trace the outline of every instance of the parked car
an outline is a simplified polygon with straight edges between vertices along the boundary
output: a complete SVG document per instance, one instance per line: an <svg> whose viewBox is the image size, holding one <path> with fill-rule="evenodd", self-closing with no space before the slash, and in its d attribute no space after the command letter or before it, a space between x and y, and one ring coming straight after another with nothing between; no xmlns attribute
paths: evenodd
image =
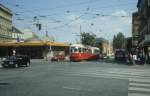
<svg viewBox="0 0 150 96"><path fill-rule="evenodd" d="M16 56L10 56L5 59L2 63L2 67L6 68L7 67L17 67L15 68L20 67L24 65L27 67L30 66L30 57L25 55L20 55Z"/></svg>
<svg viewBox="0 0 150 96"><path fill-rule="evenodd" d="M65 56L63 55L55 55L57 56L53 56L51 59L51 61L64 61L65 60Z"/></svg>

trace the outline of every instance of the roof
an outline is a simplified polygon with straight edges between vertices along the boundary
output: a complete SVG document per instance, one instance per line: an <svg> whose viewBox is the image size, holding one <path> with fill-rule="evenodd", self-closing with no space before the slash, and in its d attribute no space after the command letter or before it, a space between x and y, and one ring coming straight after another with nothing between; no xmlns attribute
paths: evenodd
<svg viewBox="0 0 150 96"><path fill-rule="evenodd" d="M73 44L70 46L75 47L86 47L82 44Z"/></svg>
<svg viewBox="0 0 150 96"><path fill-rule="evenodd" d="M46 42L47 46L61 46L67 47L71 46L67 43L54 42L47 42L47 44Z"/></svg>
<svg viewBox="0 0 150 96"><path fill-rule="evenodd" d="M16 47L25 46L29 46L33 47L36 46L58 46L69 47L69 44L67 43L53 42L39 42L33 41L31 42L0 42L0 46L4 46L5 48L5 46Z"/></svg>
<svg viewBox="0 0 150 96"><path fill-rule="evenodd" d="M43 42L41 39L32 37L31 38L27 38L27 39L23 41L25 42Z"/></svg>
<svg viewBox="0 0 150 96"><path fill-rule="evenodd" d="M95 47L91 47L91 49L99 50L99 48Z"/></svg>
<svg viewBox="0 0 150 96"><path fill-rule="evenodd" d="M35 42L8 42L6 43L0 42L0 46L9 46L13 47L24 46L43 46L44 44L45 43Z"/></svg>
<svg viewBox="0 0 150 96"><path fill-rule="evenodd" d="M0 4L0 9L1 9L11 15L12 15L12 11L8 8L2 4Z"/></svg>
<svg viewBox="0 0 150 96"><path fill-rule="evenodd" d="M23 32L22 32L17 28L13 26L12 29L13 34L14 33L23 34Z"/></svg>

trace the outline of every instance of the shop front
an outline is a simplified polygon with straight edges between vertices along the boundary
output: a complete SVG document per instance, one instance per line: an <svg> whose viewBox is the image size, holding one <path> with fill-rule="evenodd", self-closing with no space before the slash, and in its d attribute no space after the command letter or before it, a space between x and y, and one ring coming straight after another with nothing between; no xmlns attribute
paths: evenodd
<svg viewBox="0 0 150 96"><path fill-rule="evenodd" d="M13 50L15 50L17 55L27 55L31 57L33 59L42 59L46 57L48 53L52 52L53 53L57 52L55 51L59 52L57 51L62 52L64 52L64 54L67 54L69 49L69 45L64 43L44 42L19 42L17 43L0 43L0 55L1 57L10 56L13 54Z"/></svg>

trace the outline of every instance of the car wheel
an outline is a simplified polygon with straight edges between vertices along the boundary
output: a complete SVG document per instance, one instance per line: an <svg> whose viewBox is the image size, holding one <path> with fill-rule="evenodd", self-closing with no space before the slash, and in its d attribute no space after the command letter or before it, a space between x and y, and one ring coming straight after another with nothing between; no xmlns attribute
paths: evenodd
<svg viewBox="0 0 150 96"><path fill-rule="evenodd" d="M6 66L2 65L0 65L4 68L8 68Z"/></svg>
<svg viewBox="0 0 150 96"><path fill-rule="evenodd" d="M26 67L29 67L30 65L30 63L28 61L26 64Z"/></svg>
<svg viewBox="0 0 150 96"><path fill-rule="evenodd" d="M15 64L15 68L19 68L19 65L17 64Z"/></svg>

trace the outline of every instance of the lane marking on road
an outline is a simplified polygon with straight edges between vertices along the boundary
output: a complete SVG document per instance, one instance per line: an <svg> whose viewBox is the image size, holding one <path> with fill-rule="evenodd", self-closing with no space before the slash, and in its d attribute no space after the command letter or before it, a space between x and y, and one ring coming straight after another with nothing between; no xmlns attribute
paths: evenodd
<svg viewBox="0 0 150 96"><path fill-rule="evenodd" d="M99 75L101 74L106 75L111 75L114 76L114 75L118 76L116 75L121 76L123 76L134 77L132 76L137 77L141 77L145 78L143 77L150 78L150 75L148 75L144 76L146 75L142 76L144 75L137 73L139 74L134 73L130 73L116 72L106 72L102 71L101 73L99 72L85 72L87 73L83 72L81 73L84 74L91 74L96 75L94 74Z"/></svg>
<svg viewBox="0 0 150 96"><path fill-rule="evenodd" d="M84 76L88 77L101 78L116 79L128 80L127 79L129 78L120 78L116 77L112 76L114 77L107 76L97 75L98 76L91 75L79 74L71 74L71 76L79 76L84 77ZM67 75L68 75L68 74L67 73Z"/></svg>
<svg viewBox="0 0 150 96"><path fill-rule="evenodd" d="M62 88L70 90L74 90L81 91L81 89L80 88L70 87L65 86Z"/></svg>
<svg viewBox="0 0 150 96"><path fill-rule="evenodd" d="M92 93L93 90L85 88L78 87L68 86L64 86L61 88L69 90L82 91L91 91Z"/></svg>
<svg viewBox="0 0 150 96"><path fill-rule="evenodd" d="M138 93L149 94L150 96L150 89L148 88L141 88L133 87L129 87L128 92L131 93Z"/></svg>
<svg viewBox="0 0 150 96"><path fill-rule="evenodd" d="M133 86L137 87L141 87L150 88L150 84L146 84L136 83L130 83L129 86L131 87L135 87Z"/></svg>
<svg viewBox="0 0 150 96"><path fill-rule="evenodd" d="M150 79L150 77L146 77L136 76L122 75L118 74L109 74L105 73L101 74L93 73L77 73L69 72L64 73L67 74L79 76L89 76L90 78L90 76L94 77L92 76L97 77L103 77L112 78L123 79L127 79L129 80L132 79L130 80L135 79Z"/></svg>
<svg viewBox="0 0 150 96"><path fill-rule="evenodd" d="M77 72L73 72L69 73L68 74L76 76L84 76L91 77L102 78L117 79L125 80L129 80L128 95L129 96L150 96L150 88L149 90L150 85L147 84L150 84L150 80L149 75L144 76L146 75L142 74L147 72L145 71L143 71L143 70L139 72L136 69L136 72L133 71L131 75L129 71L129 73L121 72L119 74L116 72L106 72L109 70L101 70L104 72L97 72L99 71L95 72L89 71L86 73L82 71L81 73ZM139 73L135 75L134 73ZM125 71L128 72L128 71L129 70Z"/></svg>
<svg viewBox="0 0 150 96"><path fill-rule="evenodd" d="M131 93L127 95L130 96L150 96L149 94L143 94L135 93Z"/></svg>
<svg viewBox="0 0 150 96"><path fill-rule="evenodd" d="M134 80L136 81L129 81L128 94L128 96L150 96L150 79L149 81L145 81L139 80L141 81L137 80L139 81Z"/></svg>
<svg viewBox="0 0 150 96"><path fill-rule="evenodd" d="M135 80L130 79L129 82L131 83L135 83L146 84L150 84L150 80L148 79L133 79Z"/></svg>

